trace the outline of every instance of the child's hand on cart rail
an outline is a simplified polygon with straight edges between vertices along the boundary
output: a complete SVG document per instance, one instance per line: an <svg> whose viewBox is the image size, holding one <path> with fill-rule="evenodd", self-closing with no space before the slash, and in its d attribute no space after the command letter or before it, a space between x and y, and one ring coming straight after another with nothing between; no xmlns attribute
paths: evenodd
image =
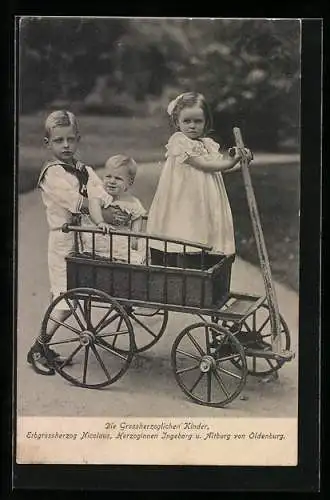
<svg viewBox="0 0 330 500"><path fill-rule="evenodd" d="M111 225L105 222L101 222L96 226L105 234L110 234L113 229L114 231L114 227Z"/></svg>
<svg viewBox="0 0 330 500"><path fill-rule="evenodd" d="M249 162L251 162L253 159L253 153L248 148L244 148L242 149L235 146L236 147L233 147L229 148L228 153L229 156L232 157L236 158L245 159Z"/></svg>
<svg viewBox="0 0 330 500"><path fill-rule="evenodd" d="M253 159L253 154L248 148L244 148L242 149L235 146L228 149L228 155L231 157L240 158L241 160L246 159L249 165ZM239 162L233 167L227 170L227 172L234 172L241 169L241 163Z"/></svg>

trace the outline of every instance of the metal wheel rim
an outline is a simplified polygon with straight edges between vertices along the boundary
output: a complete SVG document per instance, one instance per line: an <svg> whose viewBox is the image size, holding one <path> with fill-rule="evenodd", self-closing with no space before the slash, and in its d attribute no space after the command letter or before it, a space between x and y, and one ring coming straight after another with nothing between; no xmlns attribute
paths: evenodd
<svg viewBox="0 0 330 500"><path fill-rule="evenodd" d="M72 356L74 357L80 350L85 349L84 356L83 381L79 380L65 371L66 364L50 363L57 373L75 386L98 389L114 383L123 376L128 369L134 355L135 349L135 342L133 328L126 312L118 302L107 294L98 290L90 288L77 288L68 291L55 299L49 306L44 317L41 328L42 333L46 332L48 322L55 307L61 300L71 299L72 300L82 300L82 297L93 299L98 298L100 302L111 305L108 310L115 311L125 322L129 344L129 350L122 356L123 364L119 370L112 377L103 360L103 367L101 362L96 353L102 352L104 350L110 352L108 346L102 335L95 335L94 343L87 346L82 345L76 347L73 351L78 351ZM91 350L108 379L99 383L91 384L86 382L89 358ZM71 342L66 340L58 342L54 341L55 334L48 344L50 348L57 345ZM86 308L80 307L80 319L84 318L82 312L86 313ZM81 340L82 335L71 341L78 344ZM115 356L119 357L118 353L111 352ZM47 358L47 349L45 352ZM103 346L101 346L101 338Z"/></svg>

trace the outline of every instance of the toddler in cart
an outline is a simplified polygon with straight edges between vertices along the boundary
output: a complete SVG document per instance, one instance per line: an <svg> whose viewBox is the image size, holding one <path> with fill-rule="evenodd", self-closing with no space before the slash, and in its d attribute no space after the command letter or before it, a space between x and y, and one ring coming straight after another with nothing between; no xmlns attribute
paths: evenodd
<svg viewBox="0 0 330 500"><path fill-rule="evenodd" d="M82 233L82 248L84 253L91 254L118 262L128 262L134 264L142 264L146 256L146 250L145 239L112 233L112 231L141 232L143 227L143 217L146 212L140 201L130 193L130 189L134 182L137 171L137 165L133 158L120 154L108 158L106 162L103 186L98 186L89 194L89 218L85 217L81 224L97 226L106 234L93 234L86 232ZM116 207L127 214L127 220L123 222L113 223L111 212L112 207Z"/></svg>

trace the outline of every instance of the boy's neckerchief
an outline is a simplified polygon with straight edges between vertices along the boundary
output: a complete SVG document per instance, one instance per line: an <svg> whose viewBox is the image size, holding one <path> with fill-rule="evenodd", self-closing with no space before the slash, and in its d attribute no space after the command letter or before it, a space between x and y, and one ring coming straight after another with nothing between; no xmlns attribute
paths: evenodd
<svg viewBox="0 0 330 500"><path fill-rule="evenodd" d="M54 165L60 165L67 172L75 175L79 182L79 192L82 196L87 197L87 186L89 175L86 167L83 163L78 160L74 160L74 166L59 160L47 162L44 167L39 177L37 185L39 186L43 179L44 175L48 168Z"/></svg>
<svg viewBox="0 0 330 500"><path fill-rule="evenodd" d="M87 197L87 185L89 177L89 175L86 167L83 163L78 160L74 160L75 166L73 167L72 165L66 164L62 165L64 169L68 172L69 172L76 176L79 182L79 193L85 197Z"/></svg>

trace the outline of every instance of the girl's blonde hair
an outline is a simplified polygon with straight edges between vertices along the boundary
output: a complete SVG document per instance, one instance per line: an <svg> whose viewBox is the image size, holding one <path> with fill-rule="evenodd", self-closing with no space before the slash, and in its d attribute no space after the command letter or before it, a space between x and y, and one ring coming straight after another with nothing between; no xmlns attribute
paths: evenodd
<svg viewBox="0 0 330 500"><path fill-rule="evenodd" d="M120 169L124 169L129 180L129 184L132 185L135 179L137 171L137 164L134 159L125 155L119 154L111 157L106 161L105 166L105 171L109 168ZM106 177L106 172L105 175Z"/></svg>
<svg viewBox="0 0 330 500"><path fill-rule="evenodd" d="M53 128L63 126L72 126L76 134L79 135L78 124L77 120L75 116L72 112L64 110L58 110L49 114L45 122L45 138L49 138Z"/></svg>
<svg viewBox="0 0 330 500"><path fill-rule="evenodd" d="M209 133L212 129L213 124L213 120L211 111L203 95L199 93L195 92L185 92L172 101L170 103L167 109L168 113L170 116L172 123L177 130L179 128L178 117L183 108L196 106L200 107L203 111L205 119L205 123L204 132L205 134Z"/></svg>

